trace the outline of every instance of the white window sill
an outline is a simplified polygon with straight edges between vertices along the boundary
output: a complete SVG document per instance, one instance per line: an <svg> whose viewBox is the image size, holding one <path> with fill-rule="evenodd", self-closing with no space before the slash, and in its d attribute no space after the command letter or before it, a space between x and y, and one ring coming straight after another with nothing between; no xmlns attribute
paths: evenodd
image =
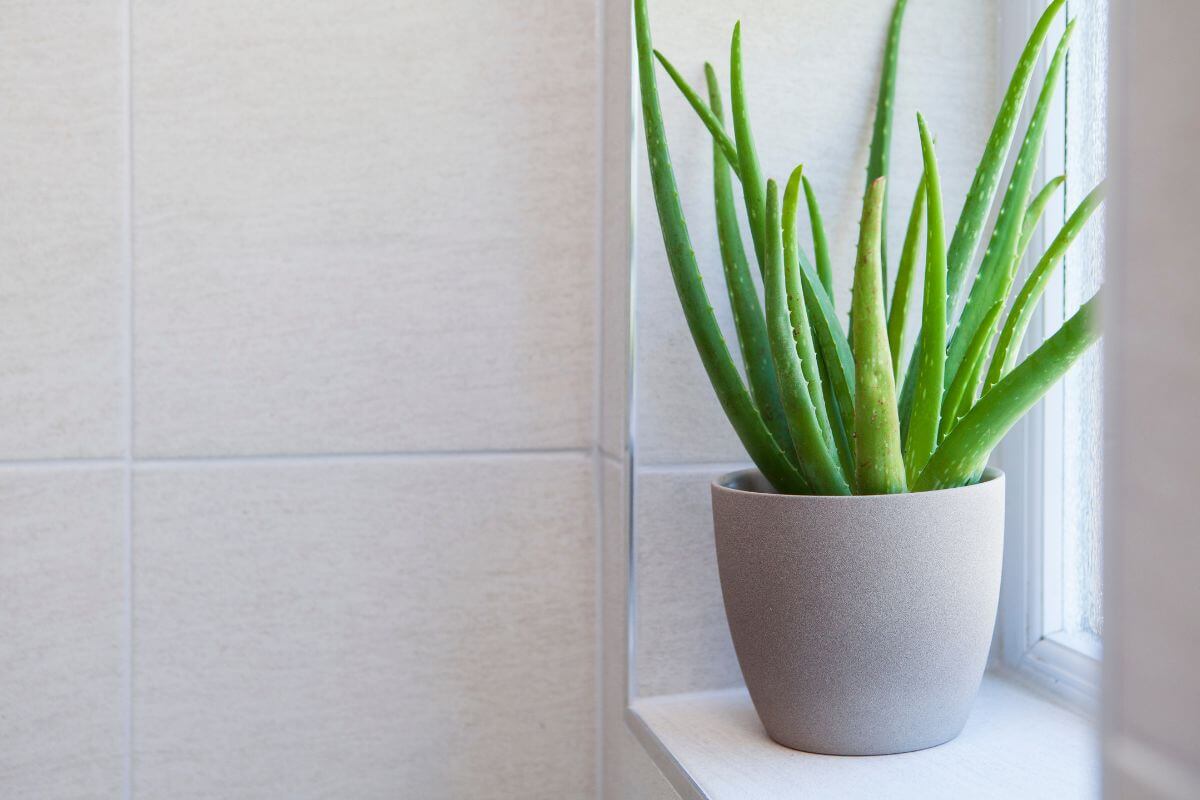
<svg viewBox="0 0 1200 800"><path fill-rule="evenodd" d="M988 673L964 732L951 743L919 752L881 757L838 757L799 753L775 744L764 733L744 688L639 699L626 711L630 727L684 800L785 800L789 798L997 798L1050 798L1064 800L1097 797L1099 768L1095 733L1089 721L1007 678Z"/></svg>

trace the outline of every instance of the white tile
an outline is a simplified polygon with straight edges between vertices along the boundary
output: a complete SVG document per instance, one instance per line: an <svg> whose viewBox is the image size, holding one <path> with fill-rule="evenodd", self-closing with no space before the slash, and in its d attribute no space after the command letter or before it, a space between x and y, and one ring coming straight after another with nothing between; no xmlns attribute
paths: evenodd
<svg viewBox="0 0 1200 800"><path fill-rule="evenodd" d="M667 779L652 760L644 748L629 730L623 727L615 744L616 749L611 777L605 784L605 800L679 800L680 795L675 791Z"/></svg>
<svg viewBox="0 0 1200 800"><path fill-rule="evenodd" d="M581 455L549 458L436 459L163 469L138 472L136 484L135 788L138 797L235 798L547 798L585 797L594 791L596 715L596 553L591 462Z"/></svg>
<svg viewBox="0 0 1200 800"><path fill-rule="evenodd" d="M742 679L725 617L717 568L709 490L714 475L699 471L642 473L637 476L635 499L636 596L635 673L637 696L648 696L740 686Z"/></svg>
<svg viewBox="0 0 1200 800"><path fill-rule="evenodd" d="M620 796L614 790L624 776L619 755L623 740L627 737L623 716L627 703L628 640L627 621L628 536L629 529L627 472L623 464L606 457L602 463L602 595L602 672L603 778L605 797L615 798Z"/></svg>
<svg viewBox="0 0 1200 800"><path fill-rule="evenodd" d="M121 472L113 469L0 471L0 587L0 768L0 796L7 798L51 798L55 800L116 800L120 795L125 747L121 688L125 669L122 648L124 620L124 484Z"/></svg>
<svg viewBox="0 0 1200 800"><path fill-rule="evenodd" d="M704 87L703 63L707 59L716 67L729 110L728 58L731 27L742 19L750 113L765 174L783 183L797 163L803 163L819 195L832 249L839 310L847 310L879 66L893 0L834 3L816 0L656 0L650 11L655 43L697 88ZM994 67L996 1L931 0L908 7L897 89L891 201L891 253L898 253L921 164L914 113L922 111L938 135L939 160L950 219L955 221L999 104ZM648 175L643 133L639 126L636 139L637 426L639 458L648 463L714 462L746 458L742 448L719 407L686 327L667 264ZM711 139L661 69L658 79L667 132L691 236L712 301L736 362L740 364L716 240L712 188ZM806 215L802 214L800 237L810 252ZM753 262L749 233L745 244Z"/></svg>
<svg viewBox="0 0 1200 800"><path fill-rule="evenodd" d="M627 704L628 608L628 561L629 543L628 472L622 463L605 457L602 464L603 563L602 567L603 593L602 615L603 631L604 702L606 713L612 711L605 721L606 729L624 728L621 718Z"/></svg>
<svg viewBox="0 0 1200 800"><path fill-rule="evenodd" d="M4 4L0 29L0 170L5 188L0 194L0 250L4 266L0 284L0 402L10 423L0 427L0 458L95 457L122 452L122 255L125 175L124 136L126 126L121 95L123 58L117 1L41 3L21 0Z"/></svg>
<svg viewBox="0 0 1200 800"><path fill-rule="evenodd" d="M596 17L594 3L447 2L403 5L379 0L249 3L223 0L205 3L139 4L134 15L138 453L181 454L472 449L582 446L592 437L595 340L597 125Z"/></svg>
<svg viewBox="0 0 1200 800"><path fill-rule="evenodd" d="M627 595L629 527L628 500L628 474L623 463L606 457L603 462L603 599L603 736L603 789L606 800L677 800L678 796L629 729L625 720L627 693L626 681L628 648L627 621Z"/></svg>

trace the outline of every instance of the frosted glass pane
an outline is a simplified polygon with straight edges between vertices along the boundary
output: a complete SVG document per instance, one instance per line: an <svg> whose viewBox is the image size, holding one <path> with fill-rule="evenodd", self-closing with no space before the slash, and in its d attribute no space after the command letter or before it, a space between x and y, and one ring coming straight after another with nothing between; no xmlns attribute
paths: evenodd
<svg viewBox="0 0 1200 800"><path fill-rule="evenodd" d="M1101 576L1102 476L1102 358L1097 347L1069 374L1064 385L1063 523L1064 633L1098 642L1103 628ZM1078 19L1076 35L1067 62L1067 101L1066 197L1068 214L1105 175L1107 114L1107 36L1108 0L1077 0L1068 3L1069 15ZM1063 273L1066 316L1094 293L1103 279L1105 247L1103 219L1095 219L1072 247Z"/></svg>

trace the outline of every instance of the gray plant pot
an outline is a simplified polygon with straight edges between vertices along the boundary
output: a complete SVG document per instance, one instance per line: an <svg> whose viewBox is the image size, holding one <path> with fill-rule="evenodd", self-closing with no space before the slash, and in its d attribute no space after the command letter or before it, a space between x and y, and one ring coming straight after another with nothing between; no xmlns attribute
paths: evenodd
<svg viewBox="0 0 1200 800"><path fill-rule="evenodd" d="M770 738L788 747L811 752L842 755L882 755L932 747L954 738L965 724L984 670L996 614L1003 548L1004 479L1001 472L989 469L978 485L934 492L883 496L811 497L775 494L756 469L728 474L712 484L712 495L719 573L733 642L753 702Z"/></svg>

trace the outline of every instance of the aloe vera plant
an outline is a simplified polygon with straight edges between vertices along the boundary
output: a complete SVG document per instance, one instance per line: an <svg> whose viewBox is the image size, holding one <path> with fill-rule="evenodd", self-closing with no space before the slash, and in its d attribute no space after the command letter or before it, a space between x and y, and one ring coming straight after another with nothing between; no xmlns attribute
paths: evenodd
<svg viewBox="0 0 1200 800"><path fill-rule="evenodd" d="M1061 328L1021 360L1021 348L1033 312L1054 270L1103 199L1102 186L1087 195L1011 300L1020 265L1045 210L1065 178L1057 177L1035 194L1033 184L1046 126L1074 26L1069 22L1051 58L1011 172L981 264L957 316L959 300L993 206L1038 59L1065 0L1053 0L1035 26L1019 60L949 242L934 137L919 114L921 172L892 289L888 280L886 203L900 37L907 0L896 0L888 32L873 128L847 328L838 317L832 294L833 260L814 186L797 166L782 188L763 172L750 120L741 23L734 26L730 54L730 126L726 125L719 80L710 63L705 65L707 100L652 43L647 0L634 0L639 83L650 175L668 260L689 329L720 403L751 458L778 492L796 494L882 494L950 488L978 482L992 451L1008 431L1100 337L1098 294L1086 303ZM736 366L705 289L679 197L660 104L656 61L713 138L714 200L720 251L743 367ZM797 219L801 205L809 217L815 265L798 239ZM750 233L757 270L752 269L742 236L737 196ZM921 322L910 356L903 339L910 312ZM913 277L923 244L925 263L923 288Z"/></svg>

